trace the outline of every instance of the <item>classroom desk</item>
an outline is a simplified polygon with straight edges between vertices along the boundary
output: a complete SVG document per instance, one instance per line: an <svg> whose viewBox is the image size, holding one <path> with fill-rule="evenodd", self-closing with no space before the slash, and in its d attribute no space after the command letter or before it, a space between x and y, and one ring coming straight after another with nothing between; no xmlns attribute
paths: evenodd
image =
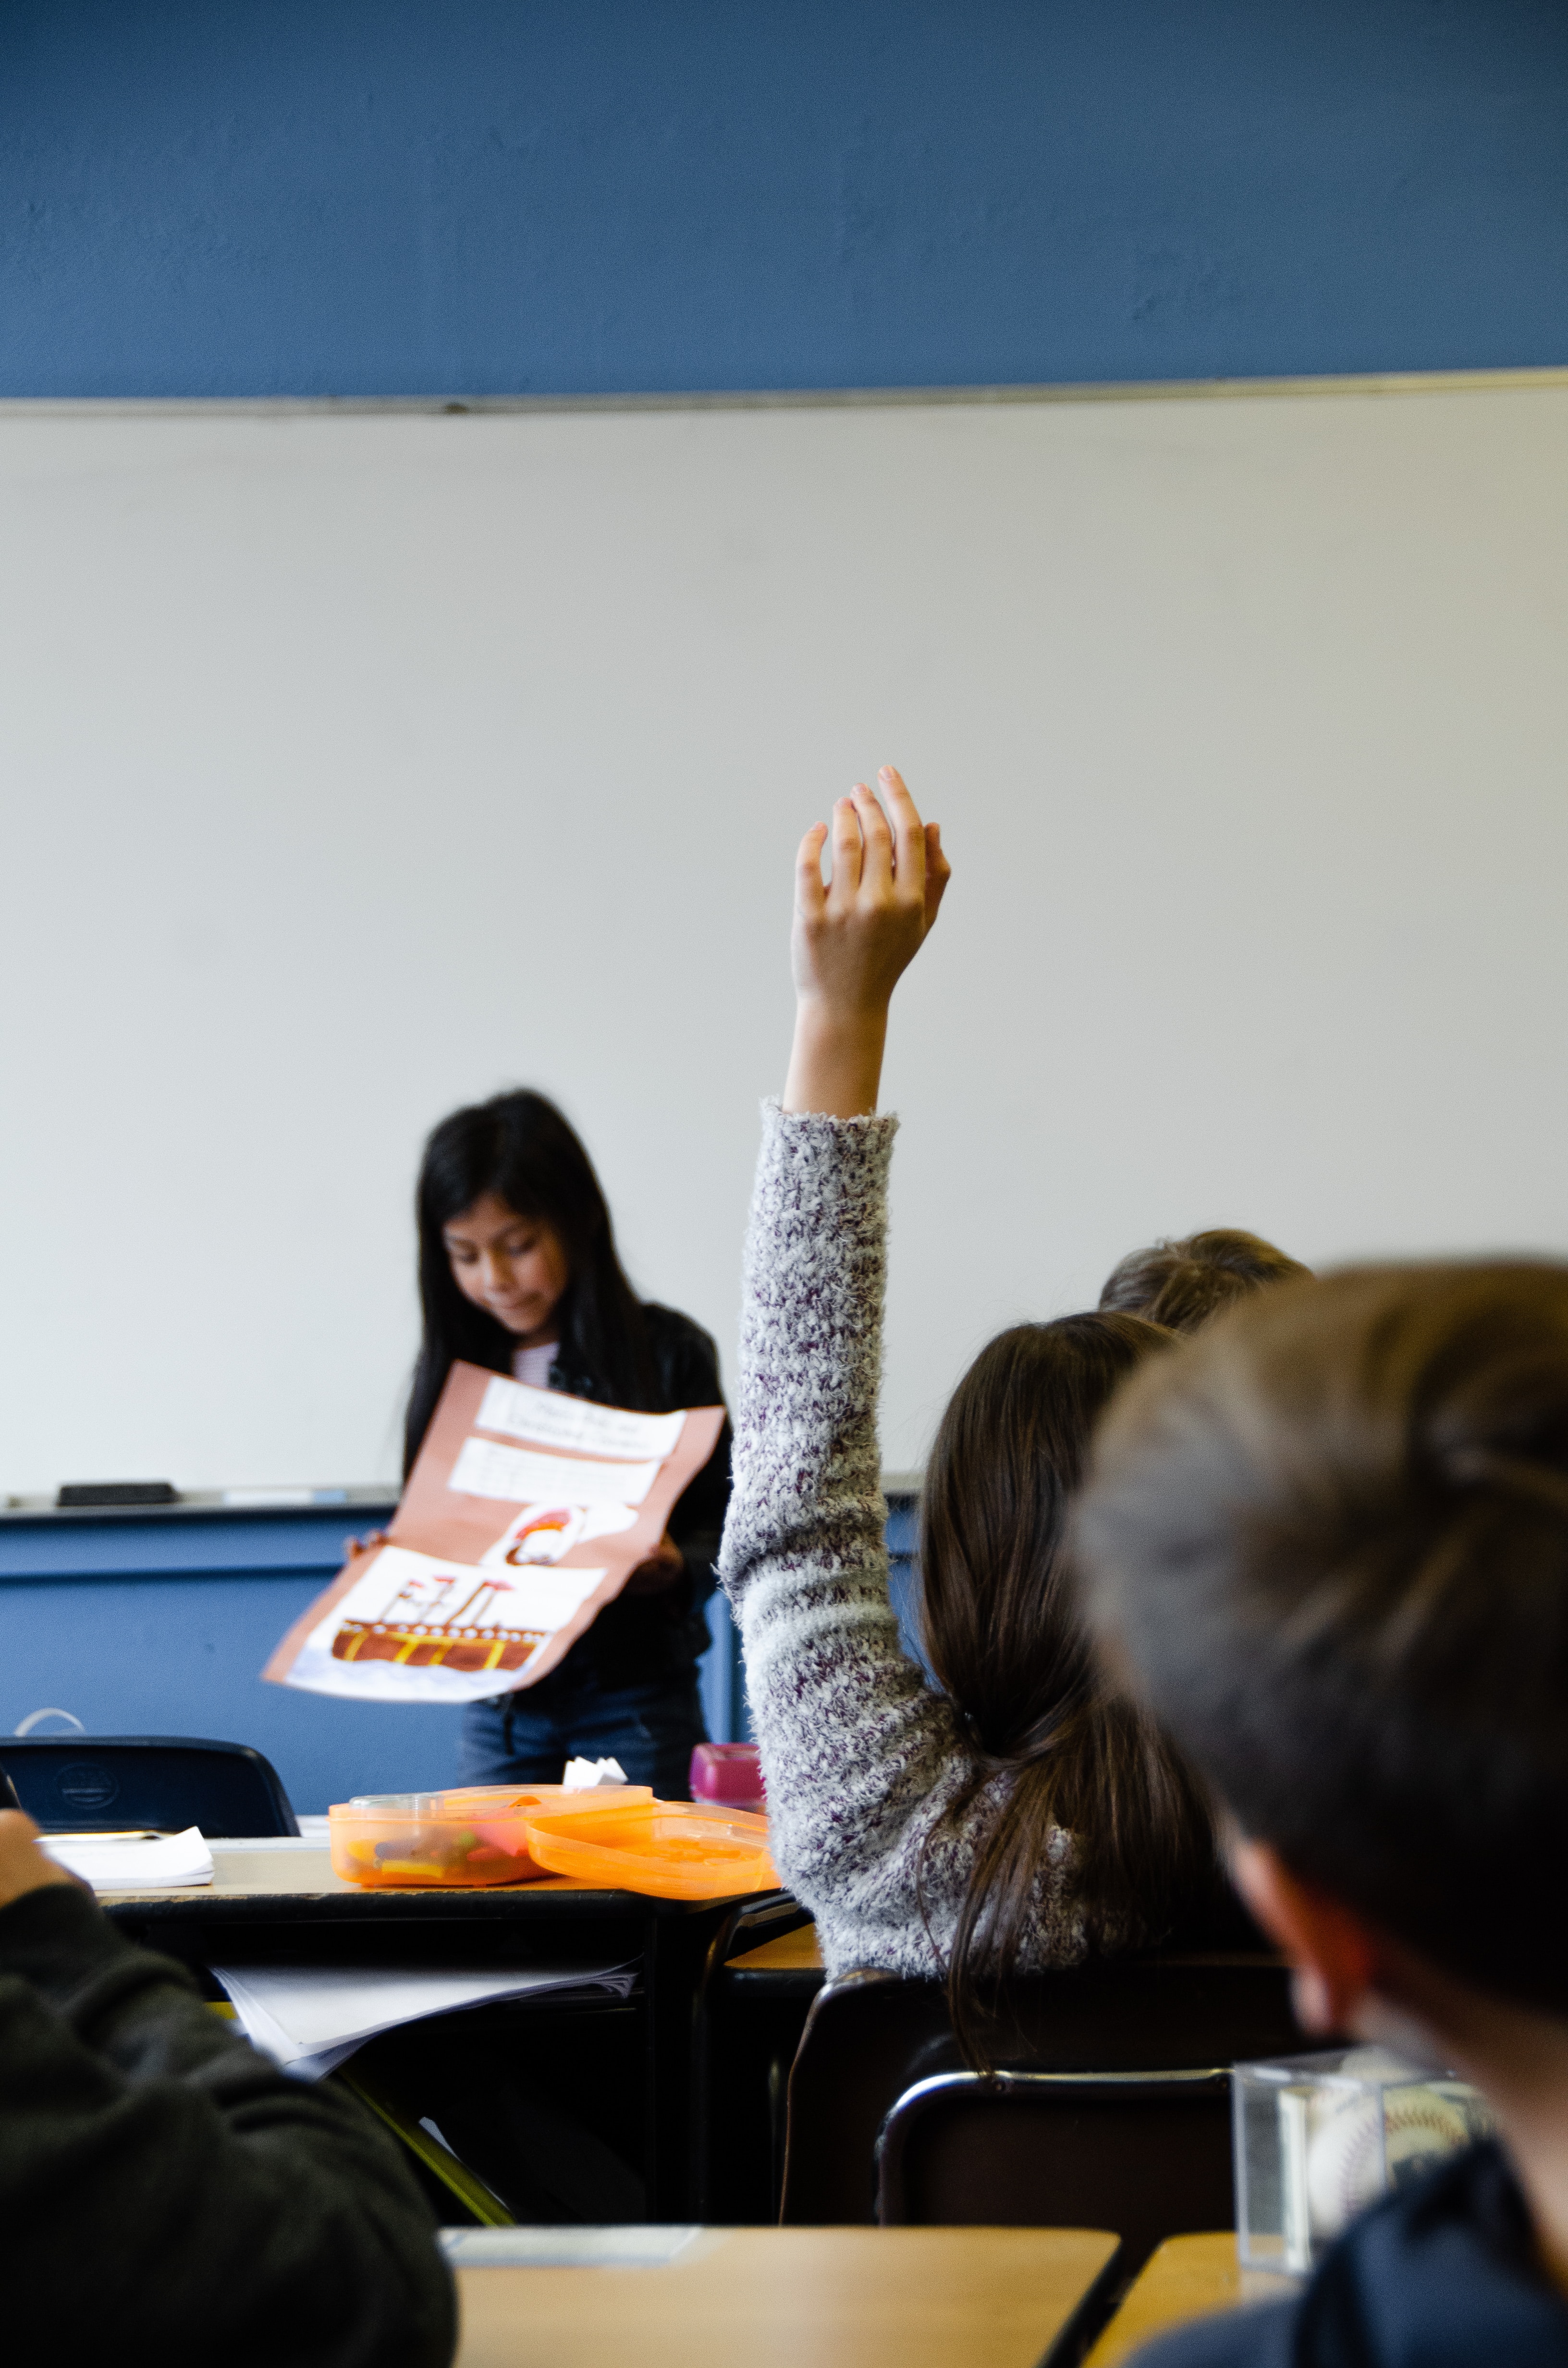
<svg viewBox="0 0 1568 2368"><path fill-rule="evenodd" d="M363 1961L369 1953L391 1965L439 1956L444 1963L478 1966L576 1958L641 1963L641 1981L631 2003L641 2021L642 2173L650 2221L691 2219L698 2209L693 2117L697 2002L736 1909L761 1907L783 1921L801 1915L787 1894L754 1894L698 1902L656 1899L561 1878L487 1890L364 1890L335 1875L325 1846L226 1849L213 1841L213 1884L171 1892L105 1895L101 1904L126 1936L202 1971L211 1963L308 1962L313 1964Z"/></svg>
<svg viewBox="0 0 1568 2368"><path fill-rule="evenodd" d="M727 1969L744 1975L816 1976L811 1987L819 1987L824 1972L815 1922L806 1922L787 1933L733 1956L726 1961Z"/></svg>
<svg viewBox="0 0 1568 2368"><path fill-rule="evenodd" d="M1233 2231L1183 2235L1165 2240L1151 2256L1084 2363L1084 2368L1119 2368L1143 2342L1187 2321L1215 2313L1232 2311L1260 2301L1287 2297L1300 2291L1299 2281L1281 2275L1241 2269Z"/></svg>
<svg viewBox="0 0 1568 2368"><path fill-rule="evenodd" d="M658 2268L459 2269L463 2328L457 2368L1039 2368L1069 2335L1074 2317L1107 2273L1118 2245L1114 2236L1087 2229L703 2229L674 2261Z"/></svg>

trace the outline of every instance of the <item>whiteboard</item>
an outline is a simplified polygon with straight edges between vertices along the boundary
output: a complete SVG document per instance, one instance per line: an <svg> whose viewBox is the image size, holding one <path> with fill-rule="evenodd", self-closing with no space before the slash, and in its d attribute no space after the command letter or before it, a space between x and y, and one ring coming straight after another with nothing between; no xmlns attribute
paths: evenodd
<svg viewBox="0 0 1568 2368"><path fill-rule="evenodd" d="M415 1333L411 1190L424 1133L458 1102L525 1082L560 1097L600 1166L637 1286L709 1325L733 1373L739 1262L760 1097L781 1083L790 1020L786 941L793 846L855 776L894 759L944 829L957 876L939 929L895 1007L886 1099L899 1110L884 1434L889 1464L916 1465L952 1382L994 1327L1085 1304L1130 1246L1206 1224L1251 1225L1314 1264L1370 1253L1568 1245L1562 1047L1568 996L1568 385L1534 381L1098 400L437 412L17 407L0 414L5 1163L0 1190L0 1491L97 1477L165 1476L184 1486L370 1480L391 1474Z"/></svg>

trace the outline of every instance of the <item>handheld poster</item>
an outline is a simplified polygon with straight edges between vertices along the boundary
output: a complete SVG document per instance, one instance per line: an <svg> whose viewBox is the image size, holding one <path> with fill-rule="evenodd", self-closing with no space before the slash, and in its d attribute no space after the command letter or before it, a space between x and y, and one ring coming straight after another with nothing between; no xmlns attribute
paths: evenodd
<svg viewBox="0 0 1568 2368"><path fill-rule="evenodd" d="M457 1703L528 1687L551 1670L657 1545L676 1501L711 1453L725 1418L722 1406L654 1415L602 1406L457 1362L453 1365L385 1543L356 1557L281 1640L261 1674L269 1681L362 1701Z"/></svg>

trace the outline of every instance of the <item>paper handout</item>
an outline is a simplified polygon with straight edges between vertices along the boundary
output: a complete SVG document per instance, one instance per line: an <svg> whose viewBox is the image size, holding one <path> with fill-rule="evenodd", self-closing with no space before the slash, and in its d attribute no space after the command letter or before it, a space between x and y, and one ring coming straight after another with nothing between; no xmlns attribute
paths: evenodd
<svg viewBox="0 0 1568 2368"><path fill-rule="evenodd" d="M676 1499L711 1453L725 1418L721 1406L653 1416L568 1397L459 1362L453 1365L385 1543L356 1558L290 1630L262 1672L270 1681L363 1701L461 1702L529 1686L549 1672L657 1545Z"/></svg>
<svg viewBox="0 0 1568 2368"><path fill-rule="evenodd" d="M211 1966L210 1970L234 2005L235 2014L253 2044L298 2078L314 2079L336 2066L373 2036L409 2022L482 2005L581 1991L624 1998L635 1985L636 1966L591 1964L507 1972L397 1970L381 1967Z"/></svg>
<svg viewBox="0 0 1568 2368"><path fill-rule="evenodd" d="M45 1836L41 1846L49 1855L100 1892L160 1890L210 1885L214 1876L213 1858L199 1827L191 1827L177 1834L128 1833Z"/></svg>

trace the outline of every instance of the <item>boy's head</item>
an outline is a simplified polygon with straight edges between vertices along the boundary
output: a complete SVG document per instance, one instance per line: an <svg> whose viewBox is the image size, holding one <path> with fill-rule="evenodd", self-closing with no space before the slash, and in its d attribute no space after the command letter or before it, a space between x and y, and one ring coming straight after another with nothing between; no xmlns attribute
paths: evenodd
<svg viewBox="0 0 1568 2368"><path fill-rule="evenodd" d="M1358 1270L1247 1298L1191 1342L1134 1374L1103 1425L1078 1517L1075 1541L1094 1622L1163 1723L1253 1839L1269 1845L1290 1872L1463 1982L1557 2015L1568 2012L1568 1267L1518 1263Z"/></svg>
<svg viewBox="0 0 1568 2368"><path fill-rule="evenodd" d="M1101 1310L1135 1314L1176 1332L1193 1332L1233 1301L1279 1281L1307 1279L1311 1270L1261 1237L1240 1229L1209 1229L1178 1240L1161 1241L1124 1257L1107 1281L1098 1302Z"/></svg>

